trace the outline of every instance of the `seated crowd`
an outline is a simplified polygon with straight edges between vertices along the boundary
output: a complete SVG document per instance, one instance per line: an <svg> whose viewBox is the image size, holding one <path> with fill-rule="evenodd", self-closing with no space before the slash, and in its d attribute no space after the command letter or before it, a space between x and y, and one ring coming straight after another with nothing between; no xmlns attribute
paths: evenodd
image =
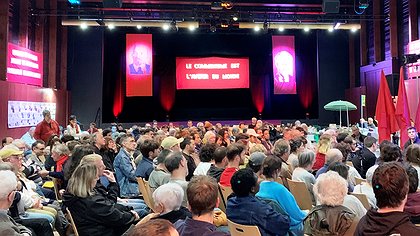
<svg viewBox="0 0 420 236"><path fill-rule="evenodd" d="M262 236L277 235L379 235L420 235L420 229L414 225L420 222L420 196L419 192L420 148L417 131L409 133L410 139L403 148L386 140L379 145L373 136L364 137L356 126L346 129L326 129L316 143L308 138L308 125L297 122L288 126L274 126L253 118L248 126L243 123L233 126L214 125L209 122L198 122L195 127L191 120L184 126L175 127L172 123L159 127L155 121L153 126L147 124L143 127L136 126L126 129L116 124L102 130L92 125L87 132L80 129L75 116L70 116L70 123L64 133L60 133L48 111L43 111L44 119L36 128L32 128L20 138L4 137L0 151L0 235L53 235L54 230L60 235L69 235L73 230L66 214L71 213L74 225L79 235L102 236L179 235L183 236L208 235L235 235L233 224L256 226ZM296 186L300 186L303 192L296 192Z"/></svg>

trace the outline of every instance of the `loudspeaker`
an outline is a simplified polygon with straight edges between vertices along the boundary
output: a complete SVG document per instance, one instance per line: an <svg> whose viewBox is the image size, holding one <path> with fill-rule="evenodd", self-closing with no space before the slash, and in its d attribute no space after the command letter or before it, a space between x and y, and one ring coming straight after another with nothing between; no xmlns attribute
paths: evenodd
<svg viewBox="0 0 420 236"><path fill-rule="evenodd" d="M121 8L122 6L122 0L103 0L103 7L106 8Z"/></svg>
<svg viewBox="0 0 420 236"><path fill-rule="evenodd" d="M322 7L323 12L328 13L339 13L340 5L340 1L338 0L323 0Z"/></svg>

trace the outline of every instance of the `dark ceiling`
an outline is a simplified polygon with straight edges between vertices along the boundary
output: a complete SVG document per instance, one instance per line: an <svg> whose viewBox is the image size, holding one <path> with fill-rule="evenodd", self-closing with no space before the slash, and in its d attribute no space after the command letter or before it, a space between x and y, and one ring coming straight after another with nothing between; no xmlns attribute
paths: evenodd
<svg viewBox="0 0 420 236"><path fill-rule="evenodd" d="M144 20L167 21L194 21L198 22L200 26L224 23L234 26L238 24L233 18L236 17L238 22L275 22L288 23L292 22L303 23L329 23L339 21L350 23L357 23L361 20L383 20L387 16L373 16L371 13L372 6L370 5L364 12L359 7L361 2L366 2L371 4L371 0L341 0L340 3L339 13L325 13L322 8L323 0L299 0L277 1L263 0L265 1L249 0L227 1L232 4L230 9L215 10L211 8L213 2L227 2L225 1L209 1L191 0L187 1L155 0L148 1L134 0L122 0L122 8L118 7L106 8L103 1L116 1L114 0L80 0L80 5L72 5L66 0L59 0L59 10L43 9L33 9L34 15L52 15L61 16L65 19L88 20L115 20L140 21Z"/></svg>

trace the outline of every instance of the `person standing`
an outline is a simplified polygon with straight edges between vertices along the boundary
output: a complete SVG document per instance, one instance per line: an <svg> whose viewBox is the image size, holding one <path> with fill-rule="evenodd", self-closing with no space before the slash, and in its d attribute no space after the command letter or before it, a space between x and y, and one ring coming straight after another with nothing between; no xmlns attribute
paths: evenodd
<svg viewBox="0 0 420 236"><path fill-rule="evenodd" d="M60 131L58 122L54 120L51 118L51 114L49 110L44 110L42 113L44 120L37 124L37 125L34 132L34 136L35 140L42 140L46 143L50 137L54 135L56 135L60 136Z"/></svg>

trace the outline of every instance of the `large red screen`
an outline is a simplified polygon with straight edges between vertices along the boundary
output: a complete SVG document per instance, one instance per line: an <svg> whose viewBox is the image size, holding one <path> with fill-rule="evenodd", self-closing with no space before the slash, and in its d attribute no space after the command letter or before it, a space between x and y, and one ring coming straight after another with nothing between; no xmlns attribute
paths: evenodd
<svg viewBox="0 0 420 236"><path fill-rule="evenodd" d="M153 72L152 49L152 34L127 34L126 37L126 97L135 96L152 96L152 84Z"/></svg>
<svg viewBox="0 0 420 236"><path fill-rule="evenodd" d="M177 89L226 89L245 88L249 88L249 58L231 58L215 57L193 58L176 57L176 79Z"/></svg>

